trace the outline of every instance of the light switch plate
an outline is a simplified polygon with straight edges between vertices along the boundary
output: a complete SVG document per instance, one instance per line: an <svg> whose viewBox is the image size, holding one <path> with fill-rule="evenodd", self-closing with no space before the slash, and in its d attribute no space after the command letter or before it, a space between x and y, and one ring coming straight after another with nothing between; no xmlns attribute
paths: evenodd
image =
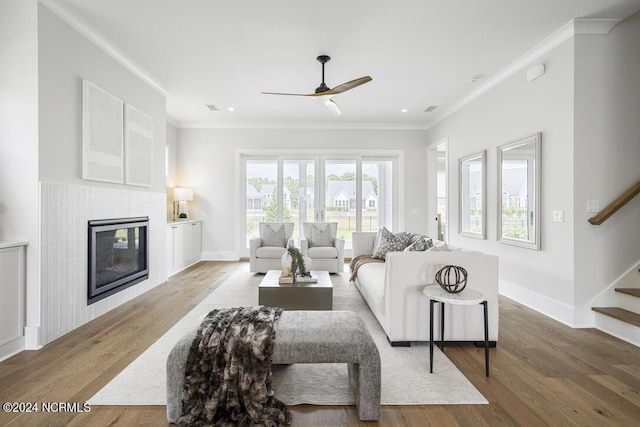
<svg viewBox="0 0 640 427"><path fill-rule="evenodd" d="M596 213L600 211L599 204L599 200L587 200L587 206L586 211L592 213Z"/></svg>
<svg viewBox="0 0 640 427"><path fill-rule="evenodd" d="M553 213L553 222L560 222L560 223L564 221L564 212L561 210L554 210Z"/></svg>

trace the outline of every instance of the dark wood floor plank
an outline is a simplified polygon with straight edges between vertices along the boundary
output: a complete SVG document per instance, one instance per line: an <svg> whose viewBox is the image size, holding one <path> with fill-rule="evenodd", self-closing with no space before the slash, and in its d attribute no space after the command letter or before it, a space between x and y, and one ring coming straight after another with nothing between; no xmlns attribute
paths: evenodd
<svg viewBox="0 0 640 427"><path fill-rule="evenodd" d="M379 423L360 422L354 406L320 406L304 405L291 407L294 426L471 426L630 425L640 424L640 349L601 332L591 329L572 329L504 297L500 297L500 327L498 347L491 350L491 377L484 376L484 349L472 347L448 347L445 353L487 399L490 405L453 405L385 406L381 408ZM83 402L90 398L159 338L240 265L233 262L203 262L171 277L169 281L53 342L41 350L22 352L0 364L0 400L23 402ZM167 426L165 406L94 406L89 413L25 414L0 413L0 425L25 426Z"/></svg>

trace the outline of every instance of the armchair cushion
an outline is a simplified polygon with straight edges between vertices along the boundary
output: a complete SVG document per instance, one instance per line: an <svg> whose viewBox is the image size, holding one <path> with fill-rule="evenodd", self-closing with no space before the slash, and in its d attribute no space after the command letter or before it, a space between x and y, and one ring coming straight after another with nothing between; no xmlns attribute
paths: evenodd
<svg viewBox="0 0 640 427"><path fill-rule="evenodd" d="M308 242L308 248L319 247L333 247L337 232L337 223L333 222L328 223L303 223L303 230L305 237Z"/></svg>
<svg viewBox="0 0 640 427"><path fill-rule="evenodd" d="M335 247L331 246L332 247L327 246L325 247L315 247L309 248L308 252L308 256L313 259L332 259L338 257L338 251Z"/></svg>
<svg viewBox="0 0 640 427"><path fill-rule="evenodd" d="M282 247L268 246L265 246L256 248L256 257L259 258L280 259L284 255L286 248Z"/></svg>
<svg viewBox="0 0 640 427"><path fill-rule="evenodd" d="M271 223L261 222L259 225L259 232L262 239L262 246L269 246L285 248L289 239L291 237L293 230L293 223Z"/></svg>

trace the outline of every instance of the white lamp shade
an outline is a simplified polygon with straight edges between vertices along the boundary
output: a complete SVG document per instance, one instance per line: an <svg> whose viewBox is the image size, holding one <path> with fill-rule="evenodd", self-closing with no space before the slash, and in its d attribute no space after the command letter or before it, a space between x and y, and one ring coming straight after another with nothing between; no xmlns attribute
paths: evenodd
<svg viewBox="0 0 640 427"><path fill-rule="evenodd" d="M193 189L189 188L174 188L174 201L193 201Z"/></svg>

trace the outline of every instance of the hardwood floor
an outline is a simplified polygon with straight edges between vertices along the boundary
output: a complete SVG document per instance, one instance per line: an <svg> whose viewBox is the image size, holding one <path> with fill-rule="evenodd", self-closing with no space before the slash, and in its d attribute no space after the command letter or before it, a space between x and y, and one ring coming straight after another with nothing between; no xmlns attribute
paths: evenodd
<svg viewBox="0 0 640 427"><path fill-rule="evenodd" d="M640 426L640 348L592 329L572 329L501 296L500 303L500 334L497 348L491 349L491 378L484 377L484 348L448 347L445 353L489 401L490 405L382 406L379 426L489 426L507 425L524 426ZM236 268L237 263L202 262L141 296L51 343L39 351L26 351L0 363L0 402L40 403L40 411L36 413L0 413L0 426L166 426L165 406L92 406L89 412L79 412L73 406L69 412L42 413L42 402L77 403L79 407L105 385L217 286L221 278ZM377 424L359 422L354 407L292 406L293 426L356 426Z"/></svg>

